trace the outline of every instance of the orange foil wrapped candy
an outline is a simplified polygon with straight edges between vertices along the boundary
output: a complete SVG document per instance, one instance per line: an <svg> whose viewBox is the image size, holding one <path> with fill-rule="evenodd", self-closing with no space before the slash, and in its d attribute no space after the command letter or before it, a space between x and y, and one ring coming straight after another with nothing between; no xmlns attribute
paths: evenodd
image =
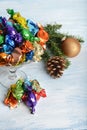
<svg viewBox="0 0 87 130"><path fill-rule="evenodd" d="M0 35L4 33L2 32L4 31L0 30Z"/></svg>
<svg viewBox="0 0 87 130"><path fill-rule="evenodd" d="M31 42L26 40L21 47L21 49L23 53L27 53L34 49L32 43Z"/></svg>
<svg viewBox="0 0 87 130"><path fill-rule="evenodd" d="M41 27L37 34L37 35L40 39L39 45L40 44L45 50L46 48L45 42L46 43L48 41L49 37L48 33Z"/></svg>
<svg viewBox="0 0 87 130"><path fill-rule="evenodd" d="M0 52L0 66L6 65L7 63L7 57L8 55L7 54L2 52L1 54Z"/></svg>
<svg viewBox="0 0 87 130"><path fill-rule="evenodd" d="M42 49L46 50L46 43L45 43L42 41L39 42L39 44L44 48Z"/></svg>
<svg viewBox="0 0 87 130"><path fill-rule="evenodd" d="M12 55L13 59L14 59L12 64L14 65L18 63L20 60L22 56L22 52L20 48L16 47L12 53Z"/></svg>
<svg viewBox="0 0 87 130"><path fill-rule="evenodd" d="M40 29L37 34L37 36L41 39L43 39L41 40L45 42L48 41L49 37L47 32L43 29Z"/></svg>
<svg viewBox="0 0 87 130"><path fill-rule="evenodd" d="M10 93L9 97L6 97L4 101L4 104L8 106L12 109L16 107L17 107L18 103L18 100L17 102L16 98L13 97L12 93Z"/></svg>
<svg viewBox="0 0 87 130"><path fill-rule="evenodd" d="M18 106L18 100L13 96L12 91L16 86L16 84L12 84L14 85L11 85L8 91L6 98L4 100L4 104L8 106L12 109Z"/></svg>
<svg viewBox="0 0 87 130"><path fill-rule="evenodd" d="M7 65L11 65L14 61L13 56L9 54L6 59Z"/></svg>

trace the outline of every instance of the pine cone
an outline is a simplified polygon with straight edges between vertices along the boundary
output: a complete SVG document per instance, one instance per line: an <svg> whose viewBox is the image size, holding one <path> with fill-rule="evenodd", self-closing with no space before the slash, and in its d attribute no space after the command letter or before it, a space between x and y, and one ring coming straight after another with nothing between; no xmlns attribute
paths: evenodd
<svg viewBox="0 0 87 130"><path fill-rule="evenodd" d="M51 58L47 61L47 70L50 75L54 78L58 78L61 77L66 66L66 60L65 62L64 58L57 56L55 56Z"/></svg>

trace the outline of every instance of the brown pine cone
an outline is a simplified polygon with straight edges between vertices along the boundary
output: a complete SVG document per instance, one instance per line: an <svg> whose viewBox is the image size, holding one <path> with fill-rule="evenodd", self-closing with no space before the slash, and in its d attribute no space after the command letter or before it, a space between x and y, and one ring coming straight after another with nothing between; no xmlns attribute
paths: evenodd
<svg viewBox="0 0 87 130"><path fill-rule="evenodd" d="M65 62L64 58L57 56L53 56L55 57L51 57L47 62L47 70L51 77L52 76L53 78L57 78L61 77L66 66L66 60Z"/></svg>

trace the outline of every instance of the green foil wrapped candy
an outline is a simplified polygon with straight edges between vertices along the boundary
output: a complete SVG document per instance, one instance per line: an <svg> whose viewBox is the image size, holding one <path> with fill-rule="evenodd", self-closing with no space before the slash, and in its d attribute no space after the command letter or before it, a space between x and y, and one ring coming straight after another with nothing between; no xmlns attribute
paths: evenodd
<svg viewBox="0 0 87 130"><path fill-rule="evenodd" d="M4 42L4 36L2 35L0 35L0 44L1 46Z"/></svg>
<svg viewBox="0 0 87 130"><path fill-rule="evenodd" d="M23 84L23 80L19 79L16 83L16 87L13 89L12 93L14 97L18 100L22 100L21 99L24 93L24 90L22 86Z"/></svg>

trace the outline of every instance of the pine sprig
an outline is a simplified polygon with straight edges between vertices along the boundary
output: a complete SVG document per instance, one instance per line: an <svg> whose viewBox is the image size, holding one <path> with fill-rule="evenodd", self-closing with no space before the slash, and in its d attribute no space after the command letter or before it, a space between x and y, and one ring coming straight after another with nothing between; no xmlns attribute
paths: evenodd
<svg viewBox="0 0 87 130"><path fill-rule="evenodd" d="M78 41L82 43L83 42L85 41L79 36L70 35L66 33L62 33L58 31L61 29L62 25L60 24L56 24L56 23L52 25L50 24L46 24L48 25L44 26L44 29L48 32L49 36L49 38L52 38L56 40L57 39L58 40L62 40L63 37L67 37L66 38L70 37L80 40ZM57 42L58 42L58 41L57 40Z"/></svg>
<svg viewBox="0 0 87 130"><path fill-rule="evenodd" d="M51 41L47 43L47 46L51 52L51 54L53 54L55 56L64 56L63 52L61 50L55 42Z"/></svg>
<svg viewBox="0 0 87 130"><path fill-rule="evenodd" d="M48 51L44 51L44 54L42 56L42 60L43 58L46 63L50 57L50 55Z"/></svg>
<svg viewBox="0 0 87 130"><path fill-rule="evenodd" d="M48 25L44 26L44 28L48 33L50 35L55 33L53 32L57 33L57 31L63 26L60 24L56 24L56 23L52 25L50 24L46 24Z"/></svg>
<svg viewBox="0 0 87 130"><path fill-rule="evenodd" d="M80 37L78 37L71 35L59 32L60 28L61 30L62 25L60 24L56 24L56 23L52 25L50 24L46 24L48 25L44 26L44 29L48 32L49 36L49 39L46 44L47 48L47 49L42 57L43 57L44 61L47 62L47 61L50 57L51 56L58 56L63 57L66 61L66 68L68 68L70 64L70 62L66 56L64 54L61 48L61 44L64 37L66 38L71 37L79 40L80 43L85 41Z"/></svg>

